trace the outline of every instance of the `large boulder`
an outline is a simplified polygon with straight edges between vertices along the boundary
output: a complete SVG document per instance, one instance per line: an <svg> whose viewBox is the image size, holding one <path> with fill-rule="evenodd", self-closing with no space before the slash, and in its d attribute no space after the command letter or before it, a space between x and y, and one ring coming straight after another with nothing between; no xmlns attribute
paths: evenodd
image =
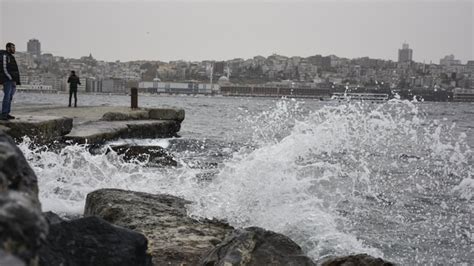
<svg viewBox="0 0 474 266"><path fill-rule="evenodd" d="M156 109L149 109L149 117L150 119L159 120L175 120L180 122L184 120L185 116L185 112L184 109L172 108L162 108L158 109L154 108Z"/></svg>
<svg viewBox="0 0 474 266"><path fill-rule="evenodd" d="M37 178L34 172L29 165L21 151L14 142L11 137L0 131L0 191L4 192L9 190L13 190L25 193L38 200L38 191Z"/></svg>
<svg viewBox="0 0 474 266"><path fill-rule="evenodd" d="M0 248L4 250L7 254L13 254L24 261L29 265L36 265L38 258L38 252L41 245L45 240L48 232L48 225L42 214L37 201L33 198L22 192L12 191L8 191L0 193Z"/></svg>
<svg viewBox="0 0 474 266"><path fill-rule="evenodd" d="M147 253L147 240L143 235L133 231L110 224L102 219L94 216L68 221L64 221L51 224L47 242L41 247L40 254L40 265L50 266L75 265L127 266L130 265L139 266L144 266L151 265L151 258Z"/></svg>
<svg viewBox="0 0 474 266"><path fill-rule="evenodd" d="M34 172L28 164L22 153L15 144L12 138L0 131L0 249L3 250L1 254L7 254L3 257L13 255L29 265L37 265L38 259L38 251L41 244L45 241L48 230L48 225L41 212L41 206L38 199L38 193L37 178Z"/></svg>
<svg viewBox="0 0 474 266"><path fill-rule="evenodd" d="M9 254L2 250L0 250L0 265L11 266L26 266L26 264L21 260L17 257L13 255Z"/></svg>
<svg viewBox="0 0 474 266"><path fill-rule="evenodd" d="M191 202L169 195L158 195L114 189L101 189L87 194L84 216L96 215L114 224L128 228L144 234L149 241L149 251L154 265L196 265L204 253L218 245L233 228L226 224L215 221L205 220L196 220L188 217L185 205Z"/></svg>
<svg viewBox="0 0 474 266"><path fill-rule="evenodd" d="M295 266L316 265L309 257L305 256L300 247L290 239L284 235L256 227L251 227L243 229L237 229L219 245L208 253L200 262L200 265L211 266L238 266L282 265L289 266Z"/></svg>
<svg viewBox="0 0 474 266"><path fill-rule="evenodd" d="M351 255L340 257L335 257L327 258L318 263L322 266L394 266L394 264L390 262L385 261L380 258L375 258L369 255L365 254L358 254L356 255Z"/></svg>
<svg viewBox="0 0 474 266"><path fill-rule="evenodd" d="M50 116L18 116L17 119L4 121L0 121L0 124L8 128L8 133L13 139L19 140L25 136L29 136L34 139L38 143L48 143L54 140L60 139L71 131L73 126L73 118Z"/></svg>

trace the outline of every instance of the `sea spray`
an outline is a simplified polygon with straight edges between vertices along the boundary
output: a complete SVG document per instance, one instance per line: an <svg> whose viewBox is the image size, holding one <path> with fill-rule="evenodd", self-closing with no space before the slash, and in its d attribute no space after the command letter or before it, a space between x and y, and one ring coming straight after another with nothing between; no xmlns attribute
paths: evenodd
<svg viewBox="0 0 474 266"><path fill-rule="evenodd" d="M87 193L100 188L118 188L155 193L169 193L194 201L189 207L190 216L224 219L236 226L259 226L286 234L300 244L309 255L316 259L331 255L365 252L404 264L422 263L429 264L435 263L454 264L469 261L469 252L472 236L468 234L472 201L472 152L466 141L466 135L456 133L456 124L441 120L430 120L423 111L423 105L396 100L383 104L357 103L336 104L328 103L313 108L314 101L303 102L283 99L263 112L237 112L236 118L246 130L230 132L234 135L254 132L247 137L249 143L225 143L184 138L172 140L146 140L144 144L168 147L181 164L175 168L155 168L145 167L146 162L127 162L119 155L105 150L92 155L86 145L70 145L58 152L44 147L33 148L27 139L19 146L39 177L40 196L44 209L69 213L81 213ZM220 158L213 174L203 177L207 170L197 167L197 160L214 160Z"/></svg>
<svg viewBox="0 0 474 266"><path fill-rule="evenodd" d="M185 168L178 169L170 168L154 168L146 167L147 161L136 160L128 161L124 160L123 155L119 155L106 146L102 150L90 153L89 146L76 144L67 146L58 152L49 149L45 146L35 147L27 137L19 146L38 177L39 181L40 199L43 204L43 210L50 210L60 213L79 214L83 212L85 197L91 191L102 188L116 188L153 193L167 193L180 194L180 189L188 190L186 179L193 180L182 176L193 176L196 170ZM147 144L166 145L164 140L155 140Z"/></svg>
<svg viewBox="0 0 474 266"><path fill-rule="evenodd" d="M235 154L234 158L225 163L217 177L196 200L190 212L198 216L223 218L237 226L247 226L256 225L287 234L298 242L311 255L316 258L328 255L362 252L378 255L383 251L389 254L393 242L410 236L406 232L412 225L413 220L423 219L428 222L421 226L432 227L430 237L439 237L448 225L439 222L439 217L433 217L433 222L425 217L433 214L430 206L421 206L414 214L406 208L428 197L433 199L430 205L436 204L439 198L465 196L451 193L449 188L472 176L472 167L469 163L473 155L462 136L455 136L451 126L434 121L428 121L415 104L405 101L392 101L386 104L353 103L334 106L328 105L303 117L293 117L288 110L295 114L301 113L288 106L292 102L284 101L278 103L273 111L258 114L248 119L254 127L256 150ZM422 245L429 242L421 237L416 241ZM459 223L464 225L466 216L461 215ZM396 235L385 234L387 230L395 231ZM379 236L368 235L376 232ZM387 239L380 244L379 239Z"/></svg>

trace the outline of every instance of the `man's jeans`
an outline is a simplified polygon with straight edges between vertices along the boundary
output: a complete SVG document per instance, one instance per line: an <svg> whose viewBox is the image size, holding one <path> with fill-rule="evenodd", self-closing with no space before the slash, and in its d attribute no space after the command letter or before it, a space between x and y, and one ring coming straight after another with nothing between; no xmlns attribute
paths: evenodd
<svg viewBox="0 0 474 266"><path fill-rule="evenodd" d="M11 102L14 94L16 90L16 84L12 81L5 81L3 85L4 97L3 96L2 109L2 116L5 116L9 114L11 110Z"/></svg>

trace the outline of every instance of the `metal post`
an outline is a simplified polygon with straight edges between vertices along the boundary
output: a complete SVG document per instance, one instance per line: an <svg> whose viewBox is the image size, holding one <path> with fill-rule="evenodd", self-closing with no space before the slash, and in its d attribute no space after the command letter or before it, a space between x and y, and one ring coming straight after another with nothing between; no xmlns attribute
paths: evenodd
<svg viewBox="0 0 474 266"><path fill-rule="evenodd" d="M138 92L137 88L133 87L132 89L131 87L131 108L134 109L138 109Z"/></svg>

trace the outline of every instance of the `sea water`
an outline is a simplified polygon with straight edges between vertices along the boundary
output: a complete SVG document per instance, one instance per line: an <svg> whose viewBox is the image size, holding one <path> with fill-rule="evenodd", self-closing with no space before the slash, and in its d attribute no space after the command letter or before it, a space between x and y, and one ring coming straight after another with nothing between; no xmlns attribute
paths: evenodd
<svg viewBox="0 0 474 266"><path fill-rule="evenodd" d="M287 235L300 245L309 256L316 260L327 256L357 253L366 253L405 265L422 264L435 264L446 265L474 263L473 250L473 153L474 103L422 103L394 100L385 103L353 102L322 102L314 100L173 96L150 96L138 98L141 107L175 106L186 109L186 117L182 124L181 138L139 140L135 139L118 140L108 144L121 143L161 146L169 150L178 161L179 167L147 167L146 162L126 161L114 152L91 154L85 145L71 145L57 152L35 145L27 138L19 145L38 177L41 201L44 209L71 215L83 213L86 194L98 188L119 188L144 192L173 194L194 201L188 208L190 216L222 219L237 227L258 226ZM13 106L32 104L64 104L67 96L59 94L16 94ZM79 106L96 105L128 105L130 100L128 96L108 95L79 95Z"/></svg>

